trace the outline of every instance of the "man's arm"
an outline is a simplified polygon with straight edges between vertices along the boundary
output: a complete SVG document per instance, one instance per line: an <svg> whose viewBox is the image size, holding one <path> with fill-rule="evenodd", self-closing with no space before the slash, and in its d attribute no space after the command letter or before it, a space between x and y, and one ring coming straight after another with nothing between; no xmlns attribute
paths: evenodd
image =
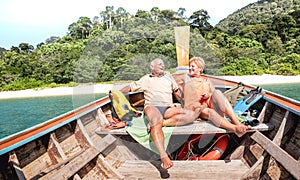
<svg viewBox="0 0 300 180"><path fill-rule="evenodd" d="M127 85L121 89L119 90L123 93L127 93L131 91L131 89L130 85Z"/></svg>

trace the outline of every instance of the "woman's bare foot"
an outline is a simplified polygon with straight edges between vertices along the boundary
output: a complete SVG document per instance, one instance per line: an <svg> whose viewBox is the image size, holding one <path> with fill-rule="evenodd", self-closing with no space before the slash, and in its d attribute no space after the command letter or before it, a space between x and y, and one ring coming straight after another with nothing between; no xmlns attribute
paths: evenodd
<svg viewBox="0 0 300 180"><path fill-rule="evenodd" d="M115 122L111 114L107 114L105 115L107 119L111 124L114 123L115 123Z"/></svg>
<svg viewBox="0 0 300 180"><path fill-rule="evenodd" d="M173 166L173 162L170 160L168 156L167 157L161 158L162 164L162 168L166 170L167 169L171 168Z"/></svg>
<svg viewBox="0 0 300 180"><path fill-rule="evenodd" d="M249 129L251 129L251 126L246 126L242 124L238 124L240 125L236 125L235 129L235 133L238 137L242 137L247 131Z"/></svg>

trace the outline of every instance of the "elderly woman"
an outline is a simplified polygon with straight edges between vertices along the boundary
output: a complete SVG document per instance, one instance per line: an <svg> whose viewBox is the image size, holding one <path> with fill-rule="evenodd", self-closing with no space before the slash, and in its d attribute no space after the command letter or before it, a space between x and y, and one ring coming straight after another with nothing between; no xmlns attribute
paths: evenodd
<svg viewBox="0 0 300 180"><path fill-rule="evenodd" d="M224 128L233 132L239 137L240 137L246 133L246 130L250 128L250 126L245 126L238 120L237 116L234 112L232 107L221 91L215 89L213 85L209 81L206 77L202 76L205 66L205 62L202 58L198 57L192 57L189 62L189 75L185 78L184 87L184 95L185 109L190 109L192 110L200 106L204 109L201 112L199 117L203 119L208 119L212 121L216 125L222 128ZM226 116L231 119L232 123L229 122L225 117Z"/></svg>

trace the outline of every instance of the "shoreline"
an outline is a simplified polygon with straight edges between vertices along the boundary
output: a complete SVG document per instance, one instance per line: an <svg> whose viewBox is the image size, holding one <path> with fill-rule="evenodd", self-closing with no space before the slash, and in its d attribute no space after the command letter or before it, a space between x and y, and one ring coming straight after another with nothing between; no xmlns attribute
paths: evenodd
<svg viewBox="0 0 300 180"><path fill-rule="evenodd" d="M27 98L36 97L60 96L76 95L89 94L107 94L110 89L121 89L125 84L96 84L92 85L81 85L74 87L63 87L49 88L41 89L35 90L37 89L31 89L16 91L4 91L0 92L0 99L4 100L5 99ZM221 78L238 82L242 82L247 85L251 85L258 86L258 85L287 84L300 83L300 75L295 76L291 76L273 75L263 74L265 75L259 75L237 76L218 76Z"/></svg>

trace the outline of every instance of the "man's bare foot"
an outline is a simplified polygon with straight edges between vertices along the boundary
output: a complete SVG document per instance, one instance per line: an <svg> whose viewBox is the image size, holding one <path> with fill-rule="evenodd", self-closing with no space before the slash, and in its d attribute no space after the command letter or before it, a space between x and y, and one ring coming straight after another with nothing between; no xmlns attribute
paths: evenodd
<svg viewBox="0 0 300 180"><path fill-rule="evenodd" d="M240 125L236 125L235 129L235 133L238 137L242 137L247 131L249 129L251 129L251 126L246 126L242 124L238 124Z"/></svg>
<svg viewBox="0 0 300 180"><path fill-rule="evenodd" d="M162 168L164 169L168 169L172 167L173 166L173 162L170 160L168 156L167 157L161 158L162 164Z"/></svg>

